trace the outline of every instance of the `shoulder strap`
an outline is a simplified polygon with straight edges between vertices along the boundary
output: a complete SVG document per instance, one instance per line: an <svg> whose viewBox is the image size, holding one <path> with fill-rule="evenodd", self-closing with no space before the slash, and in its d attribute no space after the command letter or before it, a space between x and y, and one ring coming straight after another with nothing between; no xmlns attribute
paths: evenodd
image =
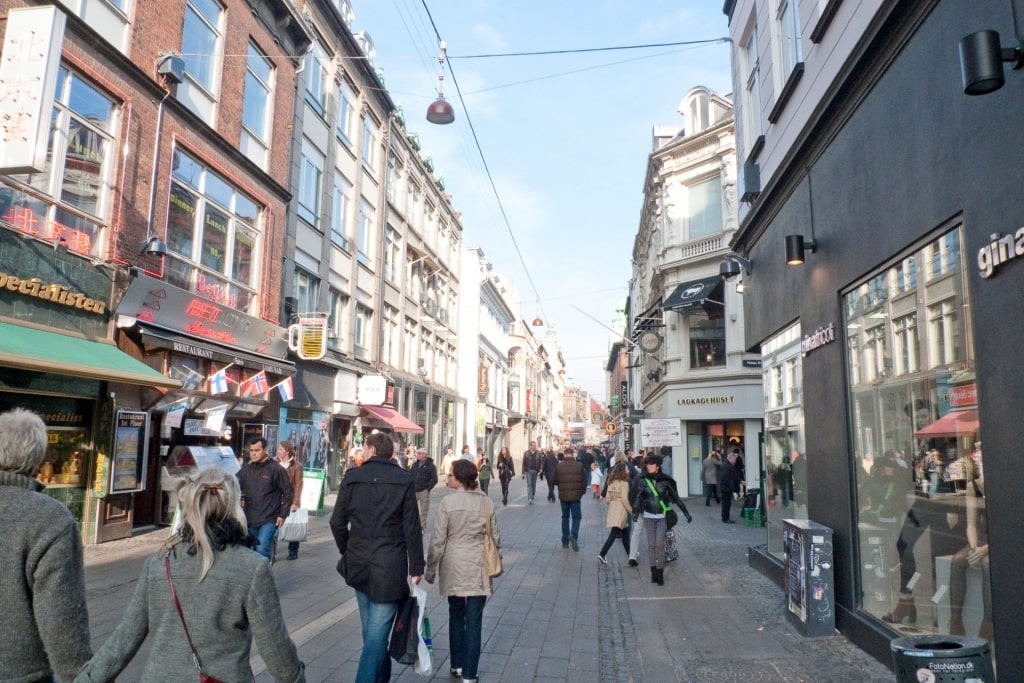
<svg viewBox="0 0 1024 683"><path fill-rule="evenodd" d="M663 500L654 484L650 478L645 477L644 479L650 489L658 501L662 508L663 512L667 512L671 508Z"/></svg>
<svg viewBox="0 0 1024 683"><path fill-rule="evenodd" d="M182 625L191 652L193 664L198 672L202 672L200 662L196 651L192 642L183 616L183 612L174 587L171 572L169 552L165 557L166 576L173 602Z"/></svg>

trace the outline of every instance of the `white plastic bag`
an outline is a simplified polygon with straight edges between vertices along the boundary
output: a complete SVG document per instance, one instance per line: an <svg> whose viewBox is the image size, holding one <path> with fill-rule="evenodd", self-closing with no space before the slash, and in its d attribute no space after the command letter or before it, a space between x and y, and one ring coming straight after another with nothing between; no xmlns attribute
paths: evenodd
<svg viewBox="0 0 1024 683"><path fill-rule="evenodd" d="M278 540L281 542L306 542L308 523L308 510L304 508L299 508L288 516L278 531Z"/></svg>
<svg viewBox="0 0 1024 683"><path fill-rule="evenodd" d="M418 606L418 621L417 625L418 641L418 654L416 662L414 664L414 671L418 674L429 676L432 674L432 665L431 652L425 640L424 623L424 619L427 607L427 594L419 585L415 584L410 581L410 588L412 595L416 598Z"/></svg>

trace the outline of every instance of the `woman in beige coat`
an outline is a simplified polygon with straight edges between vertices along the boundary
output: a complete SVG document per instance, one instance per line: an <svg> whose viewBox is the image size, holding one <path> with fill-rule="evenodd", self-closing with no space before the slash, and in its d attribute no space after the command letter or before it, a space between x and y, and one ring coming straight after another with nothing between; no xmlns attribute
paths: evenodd
<svg viewBox="0 0 1024 683"><path fill-rule="evenodd" d="M607 564L606 555L616 539L620 537L628 557L630 552L629 535L623 531L627 527L629 516L633 513L629 498L629 476L627 467L625 463L619 463L613 468L608 480L608 484L605 496L608 507L606 525L609 529L609 534L598 556L600 562Z"/></svg>
<svg viewBox="0 0 1024 683"><path fill-rule="evenodd" d="M434 525L424 578L431 585L440 574L440 592L449 599L450 672L454 676L461 676L463 683L476 683L482 640L482 613L486 599L491 593L491 579L485 570L483 562L484 542L488 516L495 544L500 549L500 536L493 504L478 488L476 467L470 460L456 460L448 477L448 486L456 490L441 501Z"/></svg>

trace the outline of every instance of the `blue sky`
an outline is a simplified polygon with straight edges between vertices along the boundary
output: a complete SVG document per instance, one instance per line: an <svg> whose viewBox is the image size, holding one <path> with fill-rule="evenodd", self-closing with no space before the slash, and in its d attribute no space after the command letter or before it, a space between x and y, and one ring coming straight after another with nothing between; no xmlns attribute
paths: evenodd
<svg viewBox="0 0 1024 683"><path fill-rule="evenodd" d="M446 48L463 102L446 67L443 93L455 108L456 123L441 127L425 122L425 110L437 95L438 45L423 0L352 0L355 16L353 31L367 31L377 50L375 65L382 69L391 97L403 106L407 128L420 134L423 155L430 155L462 215L464 245L482 249L500 275L514 281L522 297L524 318L540 315L556 331L571 379L603 402L606 392L604 371L612 332L607 329L625 300L653 125L684 123L676 109L688 89L701 84L725 95L732 91L727 43L557 55L468 59L468 55L578 49L705 40L726 37L729 30L719 2L712 0L525 0L515 3L492 0L425 0ZM467 121L471 121L498 193L496 198Z"/></svg>

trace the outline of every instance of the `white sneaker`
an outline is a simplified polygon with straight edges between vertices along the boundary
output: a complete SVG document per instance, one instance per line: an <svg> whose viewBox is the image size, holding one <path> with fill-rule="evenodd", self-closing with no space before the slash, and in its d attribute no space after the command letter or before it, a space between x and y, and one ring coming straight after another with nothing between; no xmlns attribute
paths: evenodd
<svg viewBox="0 0 1024 683"><path fill-rule="evenodd" d="M608 563L607 559L602 555L598 555L598 558L601 563L607 565Z"/></svg>

